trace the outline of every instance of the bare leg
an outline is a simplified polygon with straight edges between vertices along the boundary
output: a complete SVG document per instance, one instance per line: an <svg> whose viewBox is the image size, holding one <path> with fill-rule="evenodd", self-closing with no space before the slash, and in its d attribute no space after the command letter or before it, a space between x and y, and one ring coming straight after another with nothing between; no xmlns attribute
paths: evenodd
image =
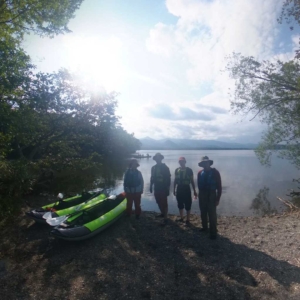
<svg viewBox="0 0 300 300"><path fill-rule="evenodd" d="M190 221L190 210L186 211L187 215L187 221Z"/></svg>
<svg viewBox="0 0 300 300"><path fill-rule="evenodd" d="M184 210L183 209L179 209L180 214L180 218L183 219L184 215L182 214L184 214Z"/></svg>

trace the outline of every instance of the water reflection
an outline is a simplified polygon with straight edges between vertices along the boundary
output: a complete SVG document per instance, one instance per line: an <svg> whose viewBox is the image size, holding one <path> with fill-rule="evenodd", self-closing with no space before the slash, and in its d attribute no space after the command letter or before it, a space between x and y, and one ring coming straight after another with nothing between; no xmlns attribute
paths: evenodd
<svg viewBox="0 0 300 300"><path fill-rule="evenodd" d="M271 204L269 200L268 201L269 188L267 187L263 187L265 188L260 189L256 196L252 201L252 203L250 207L251 211L252 209L256 215L261 215L259 216L268 215L277 212L277 210L271 206Z"/></svg>
<svg viewBox="0 0 300 300"><path fill-rule="evenodd" d="M123 160L116 160L112 161L108 161L101 165L88 166L84 166L76 165L69 169L67 168L58 173L51 181L51 183L49 186L49 192L53 194L57 194L59 192L63 192L67 195L72 195L80 193L84 190L92 190L105 189L108 193L112 191L119 183L122 179L127 166L127 162Z"/></svg>

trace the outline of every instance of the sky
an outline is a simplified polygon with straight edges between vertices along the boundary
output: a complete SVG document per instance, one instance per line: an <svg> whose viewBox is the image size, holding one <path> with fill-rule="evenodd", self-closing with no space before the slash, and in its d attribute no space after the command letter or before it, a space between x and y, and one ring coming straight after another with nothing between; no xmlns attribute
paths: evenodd
<svg viewBox="0 0 300 300"><path fill-rule="evenodd" d="M258 119L250 120L253 116L234 115L230 108L229 89L234 87L234 83L224 71L227 56L235 52L261 60L278 58L285 60L292 59L299 37L297 30L290 31L287 24L279 25L277 20L283 1L278 0L110 0L85 0L73 19L68 24L72 32L52 39L42 38L32 35L26 37L24 47L31 57L38 70L45 72L56 71L61 68L66 68L79 75L90 89L103 93L117 92L118 107L117 114L123 127L138 138L149 137L156 139L167 138L204 139L253 143L259 142L261 134L266 128Z"/></svg>

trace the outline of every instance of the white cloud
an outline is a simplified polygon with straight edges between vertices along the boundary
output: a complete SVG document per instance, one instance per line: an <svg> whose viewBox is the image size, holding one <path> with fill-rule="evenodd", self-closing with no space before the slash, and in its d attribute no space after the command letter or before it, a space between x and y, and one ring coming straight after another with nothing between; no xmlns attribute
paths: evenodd
<svg viewBox="0 0 300 300"><path fill-rule="evenodd" d="M147 38L146 45L148 50L154 53L158 54L162 54L166 56L170 56L171 55L174 50L175 52L176 44L174 43L174 39L175 37L173 35L174 31L172 26L169 26L162 23L159 23L155 25L154 29L150 29L150 36L148 40Z"/></svg>
<svg viewBox="0 0 300 300"><path fill-rule="evenodd" d="M178 17L178 21L176 25L168 25L159 23L150 31L150 35L147 41L147 46L149 50L155 53L169 56L174 55L180 55L187 60L186 71L187 77L191 85L197 85L210 82L217 83L218 80L222 81L224 77L220 78L220 70L224 68L226 55L230 55L233 51L243 53L243 55L251 55L261 58L269 58L272 54L273 43L277 33L276 26L276 17L282 1L278 1L275 5L273 0L266 0L262 2L261 0L241 0L237 1L231 0L198 1L194 0L166 0L166 5L170 13Z"/></svg>
<svg viewBox="0 0 300 300"><path fill-rule="evenodd" d="M282 6L283 0L278 1L270 0L214 0L210 1L190 0L166 0L166 6L170 14L178 18L176 24L171 25L159 23L151 29L146 44L149 51L165 57L175 65L180 65L181 71L185 76L190 87L205 88L209 86L211 90L206 96L196 99L189 98L184 102L184 106L200 111L205 106L216 106L228 111L230 110L230 101L228 95L229 88L234 89L234 82L226 72L221 72L226 67L226 57L234 52L239 52L246 56L253 56L258 59L291 58L294 50L286 53L275 53L275 42L278 37L279 32L277 20L277 16ZM239 137L246 140L248 135L257 142L262 131L266 127L260 123L258 119L250 122L251 116L236 116L228 114L220 114L205 122L197 120L191 121L177 119L176 123L159 120L168 129L168 136L177 137L184 132L192 138L216 138L221 137L225 139L235 140ZM297 45L299 37L292 37L292 43Z"/></svg>

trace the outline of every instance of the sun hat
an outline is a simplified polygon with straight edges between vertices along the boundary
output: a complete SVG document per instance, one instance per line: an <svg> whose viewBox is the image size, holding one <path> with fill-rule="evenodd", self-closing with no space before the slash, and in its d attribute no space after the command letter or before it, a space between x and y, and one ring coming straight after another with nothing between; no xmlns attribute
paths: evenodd
<svg viewBox="0 0 300 300"><path fill-rule="evenodd" d="M133 163L136 163L138 168L140 166L137 160L138 159L131 159L129 162L129 166L128 164L129 168L131 167Z"/></svg>
<svg viewBox="0 0 300 300"><path fill-rule="evenodd" d="M186 163L186 161L185 157L179 157L178 161L180 162L181 161L185 161Z"/></svg>
<svg viewBox="0 0 300 300"><path fill-rule="evenodd" d="M161 153L157 153L153 156L153 160L155 160L159 158L162 159L164 159L164 157Z"/></svg>
<svg viewBox="0 0 300 300"><path fill-rule="evenodd" d="M200 159L202 160L198 163L198 166L203 167L203 163L208 162L209 162L211 166L213 164L213 160L210 160L208 156L204 156Z"/></svg>

